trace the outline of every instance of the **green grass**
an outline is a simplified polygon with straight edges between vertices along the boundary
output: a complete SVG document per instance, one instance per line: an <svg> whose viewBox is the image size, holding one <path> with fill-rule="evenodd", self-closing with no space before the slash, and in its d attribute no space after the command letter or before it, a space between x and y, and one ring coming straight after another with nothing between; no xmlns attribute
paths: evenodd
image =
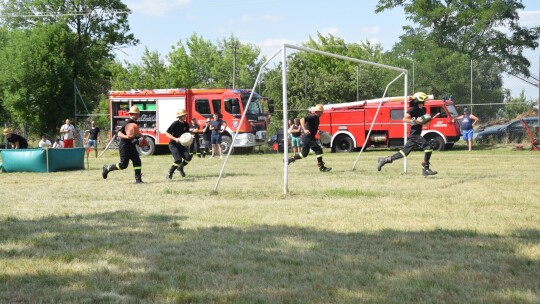
<svg viewBox="0 0 540 304"><path fill-rule="evenodd" d="M168 154L143 158L143 185L134 185L132 165L126 170L112 172L107 180L101 179L101 165L118 162L117 152L108 152L100 159L90 158L90 170L44 174L32 173L0 173L0 303L451 303L540 303L540 259L539 152L512 150L512 146L479 146L470 153L460 146L454 151L433 153L432 162L439 175L425 179L420 175L423 152L412 152L408 159L409 173L403 174L403 160L386 165L380 173L376 169L377 158L395 151L368 151L361 156L355 171L351 169L357 154L325 154L324 161L334 170L328 174L318 172L314 155L289 165L289 194L283 194L283 164L280 154L232 155L216 193L212 192L223 161L216 159L194 159L186 169L186 179L175 175L173 181L164 181L172 159Z"/></svg>

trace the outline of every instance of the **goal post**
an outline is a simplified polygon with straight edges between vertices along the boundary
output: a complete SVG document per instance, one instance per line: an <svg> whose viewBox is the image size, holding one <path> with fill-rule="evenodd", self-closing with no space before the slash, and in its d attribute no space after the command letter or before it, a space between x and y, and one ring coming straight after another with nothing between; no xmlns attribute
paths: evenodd
<svg viewBox="0 0 540 304"><path fill-rule="evenodd" d="M360 64L369 65L402 73L390 82L387 87L404 75L404 110L406 113L407 107L407 87L408 71L404 69L369 61L354 58L322 51L284 43L281 49L279 50L264 63L261 65L250 96L246 105L246 109L249 106L254 92L259 81L262 73L267 65L281 52L282 72L282 88L283 124L283 130L288 130L288 106L287 83L287 49L291 49L299 51L307 52L335 58ZM284 180L283 189L284 194L288 194L288 140L284 140L283 159L283 167L284 171L283 180ZM230 154L233 149L230 149L222 166L213 191L216 192L217 190ZM407 126L404 122L404 133L405 137L404 142L406 142L407 136ZM243 111L240 124L245 120L246 111ZM238 133L238 129L233 136L233 145ZM406 173L406 159L405 157L404 168Z"/></svg>
<svg viewBox="0 0 540 304"><path fill-rule="evenodd" d="M321 55L336 58L342 60L354 62L360 64L369 65L402 73L398 77L390 82L387 87L399 78L399 77L404 76L404 110L406 113L407 107L407 87L408 71L405 69L368 61L322 51L299 46L292 45L284 43L282 46L282 65L283 105L283 129L287 131L288 115L287 77L286 54L287 48ZM284 178L283 190L284 194L288 194L288 142L286 139L284 142L283 162L284 170ZM407 138L407 126L404 122L404 143ZM406 161L405 161L404 169L406 173ZM380 107L382 103L378 106Z"/></svg>

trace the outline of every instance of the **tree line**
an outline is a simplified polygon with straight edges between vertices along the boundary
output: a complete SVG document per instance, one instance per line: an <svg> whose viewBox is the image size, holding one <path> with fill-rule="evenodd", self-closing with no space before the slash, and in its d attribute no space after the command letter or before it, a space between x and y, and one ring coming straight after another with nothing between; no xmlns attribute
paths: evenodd
<svg viewBox="0 0 540 304"><path fill-rule="evenodd" d="M108 112L106 95L109 90L168 88L252 88L261 65L267 60L256 45L241 42L233 35L212 43L196 33L179 41L164 55L146 48L139 62L121 62L115 58L114 51L140 43L130 31L128 20L129 8L119 0L6 0L1 4L0 51L0 115L4 121L30 124L36 129L53 132L66 117L73 117L75 109L104 114ZM403 35L390 50L386 51L378 44L367 41L350 43L337 36L318 34L307 39L303 46L336 54L403 68L409 71L409 92L422 91L440 98L453 96L457 104L469 104L472 63L474 103L511 102L510 93L502 88L502 73L529 76L529 62L523 55L524 50L537 48L540 35L540 27L527 28L520 25L518 11L525 8L520 0L440 0L424 1L402 0L379 0L375 12L382 14L389 9L402 8L414 26L405 26ZM293 52L287 58L289 108L299 116L315 103L335 103L381 97L388 82L399 74L394 72L304 52ZM267 67L261 81L257 86L259 93L274 100L278 111L281 106L281 62ZM475 107L475 115L486 118L500 115L498 107ZM389 88L388 96L403 95L403 84L398 82ZM102 117L104 126L108 118ZM279 114L274 123L279 124ZM412 78L414 65L414 89Z"/></svg>

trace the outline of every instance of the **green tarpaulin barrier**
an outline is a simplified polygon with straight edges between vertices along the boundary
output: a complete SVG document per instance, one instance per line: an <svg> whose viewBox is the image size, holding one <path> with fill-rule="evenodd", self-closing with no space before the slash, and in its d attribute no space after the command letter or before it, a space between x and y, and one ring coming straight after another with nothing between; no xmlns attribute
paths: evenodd
<svg viewBox="0 0 540 304"><path fill-rule="evenodd" d="M2 172L51 172L71 170L79 170L84 169L84 159L86 148L48 149L38 148L36 149L17 149L1 150L0 152L2 159Z"/></svg>

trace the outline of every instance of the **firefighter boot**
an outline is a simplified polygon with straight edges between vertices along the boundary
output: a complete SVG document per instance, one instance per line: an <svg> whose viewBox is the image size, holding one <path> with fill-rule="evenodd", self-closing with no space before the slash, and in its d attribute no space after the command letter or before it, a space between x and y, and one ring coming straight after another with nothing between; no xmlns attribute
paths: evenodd
<svg viewBox="0 0 540 304"><path fill-rule="evenodd" d="M140 184L145 183L142 180L142 175L140 171L138 172L136 172L135 175L135 184Z"/></svg>
<svg viewBox="0 0 540 304"><path fill-rule="evenodd" d="M166 179L171 180L173 176L175 169L176 171L176 166L171 166L171 168L170 168L166 177Z"/></svg>
<svg viewBox="0 0 540 304"><path fill-rule="evenodd" d="M389 163L393 163L392 162L391 158L387 157L381 157L378 159L377 170L380 171L385 164Z"/></svg>
<svg viewBox="0 0 540 304"><path fill-rule="evenodd" d="M102 175L103 179L107 179L107 176L109 172L108 167L107 165L103 165L102 170Z"/></svg>
<svg viewBox="0 0 540 304"><path fill-rule="evenodd" d="M422 175L425 177L432 175L436 175L437 173L437 171L434 171L429 168L429 163L423 162L422 163L422 167L423 167L422 171Z"/></svg>
<svg viewBox="0 0 540 304"><path fill-rule="evenodd" d="M183 162L183 163L179 165L177 169L181 175L183 177L187 176L186 175L184 171L185 162Z"/></svg>
<svg viewBox="0 0 540 304"><path fill-rule="evenodd" d="M288 158L288 165L294 162L295 162L295 160L299 159L302 157L298 154L294 154L292 157Z"/></svg>
<svg viewBox="0 0 540 304"><path fill-rule="evenodd" d="M117 170L117 167L114 165L103 165L102 170L102 175L103 179L107 179L108 173L112 171Z"/></svg>
<svg viewBox="0 0 540 304"><path fill-rule="evenodd" d="M328 172L332 170L332 168L326 167L325 168L325 163L323 162L319 162L318 165L320 171L323 172Z"/></svg>

